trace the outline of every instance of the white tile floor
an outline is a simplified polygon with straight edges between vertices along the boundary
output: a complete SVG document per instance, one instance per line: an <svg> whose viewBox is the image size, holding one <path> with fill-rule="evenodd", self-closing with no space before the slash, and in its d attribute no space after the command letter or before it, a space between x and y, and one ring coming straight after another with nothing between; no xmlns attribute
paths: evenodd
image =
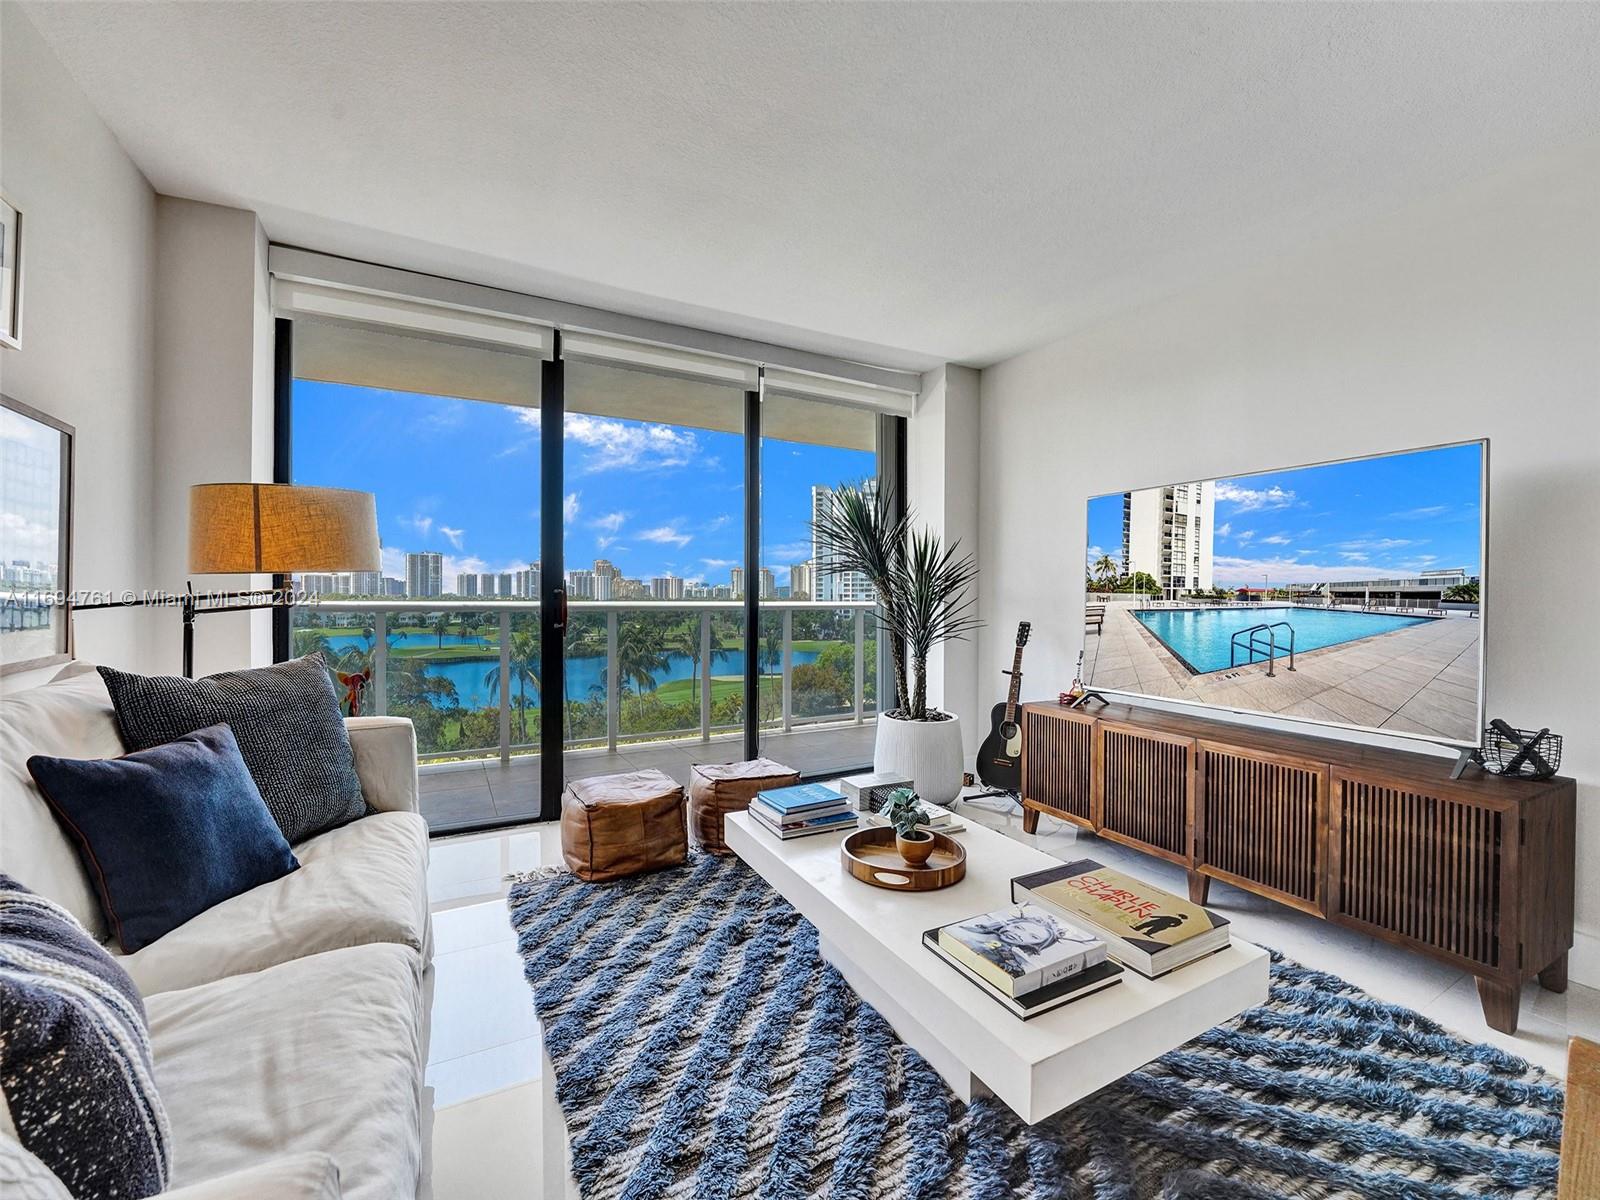
<svg viewBox="0 0 1600 1200"><path fill-rule="evenodd" d="M435 920L435 990L428 1083L434 1090L433 1193L437 1200L539 1200L541 1095L538 1029L504 903L506 874L560 861L556 828L530 824L510 831L435 840L429 880ZM1564 995L1549 994L1532 982L1524 991L1520 1029L1513 1037L1486 1028L1471 977L1360 933L1340 928L1218 883L1212 886L1211 905L1228 914L1238 935L1348 979L1378 997L1415 1008L1471 1039L1496 1044L1560 1074L1564 1069L1567 1038L1573 1033L1600 1040L1600 990L1573 984ZM1092 856L1181 893L1185 888L1181 870L1045 817L1034 840L1023 834L1015 808L992 798L962 805L966 818L991 825L1063 859Z"/></svg>

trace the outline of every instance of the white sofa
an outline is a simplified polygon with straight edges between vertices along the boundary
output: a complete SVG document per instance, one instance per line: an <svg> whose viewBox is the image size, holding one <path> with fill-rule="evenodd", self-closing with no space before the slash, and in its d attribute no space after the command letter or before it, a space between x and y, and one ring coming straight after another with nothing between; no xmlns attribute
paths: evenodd
<svg viewBox="0 0 1600 1200"><path fill-rule="evenodd" d="M428 829L418 810L415 735L409 720L370 716L347 721L365 797L375 813L294 847L301 869L220 904L134 954L119 957L143 995L151 1028L157 1084L173 1130L171 1196L185 1200L333 1198L387 1200L423 1193L424 1074L430 985L431 930L426 891ZM33 753L89 759L123 754L108 696L97 674L76 664L51 682L0 699L0 870L68 908L98 939L108 939L105 919L73 846L63 835L24 766Z"/></svg>

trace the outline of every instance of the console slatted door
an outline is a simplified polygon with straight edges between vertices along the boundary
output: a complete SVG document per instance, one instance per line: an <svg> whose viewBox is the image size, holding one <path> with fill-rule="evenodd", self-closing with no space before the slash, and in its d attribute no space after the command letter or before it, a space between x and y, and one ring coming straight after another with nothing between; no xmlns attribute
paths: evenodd
<svg viewBox="0 0 1600 1200"><path fill-rule="evenodd" d="M1086 826L1093 826L1094 721L1074 715L1040 712L1029 709L1024 712L1024 755L1023 796L1050 809L1054 814Z"/></svg>
<svg viewBox="0 0 1600 1200"><path fill-rule="evenodd" d="M1325 848L1324 809L1326 804L1328 772L1325 764L1244 750L1236 747L1203 742L1199 744L1195 839L1195 864L1201 872L1320 916L1324 914L1322 887Z"/></svg>
<svg viewBox="0 0 1600 1200"><path fill-rule="evenodd" d="M1102 783L1100 832L1114 840L1123 841L1186 866L1191 861L1189 845L1194 756L1193 739L1103 721L1101 728Z"/></svg>
<svg viewBox="0 0 1600 1200"><path fill-rule="evenodd" d="M1514 939L1501 937L1505 910L1513 902L1502 886L1508 858L1515 850L1506 840L1516 834L1516 817L1490 805L1433 794L1429 790L1337 771L1332 778L1333 820L1330 832L1330 918L1362 928L1396 942L1418 944L1476 969L1517 970ZM1510 940L1512 962L1503 961Z"/></svg>

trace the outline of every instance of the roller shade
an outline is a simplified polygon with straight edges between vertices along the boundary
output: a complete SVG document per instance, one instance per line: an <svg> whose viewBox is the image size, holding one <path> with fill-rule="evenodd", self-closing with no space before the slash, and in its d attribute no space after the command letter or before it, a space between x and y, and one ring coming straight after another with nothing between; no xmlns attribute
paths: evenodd
<svg viewBox="0 0 1600 1200"><path fill-rule="evenodd" d="M508 352L480 345L407 335L343 323L302 317L295 321L293 343L294 377L313 381L524 406L538 405L541 392L540 358L529 354Z"/></svg>
<svg viewBox="0 0 1600 1200"><path fill-rule="evenodd" d="M915 393L866 385L841 379L769 367L765 372L765 395L770 396L789 396L857 406L892 415L911 416Z"/></svg>
<svg viewBox="0 0 1600 1200"><path fill-rule="evenodd" d="M548 357L553 344L553 329L547 325L485 312L277 276L273 281L274 310L299 316L333 320L415 336L495 348L537 357Z"/></svg>

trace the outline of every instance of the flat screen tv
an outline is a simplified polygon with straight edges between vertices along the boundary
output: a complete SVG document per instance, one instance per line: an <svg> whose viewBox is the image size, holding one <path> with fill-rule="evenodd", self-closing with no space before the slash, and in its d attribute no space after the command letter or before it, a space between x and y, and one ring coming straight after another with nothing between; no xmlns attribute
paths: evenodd
<svg viewBox="0 0 1600 1200"><path fill-rule="evenodd" d="M1488 442L1480 440L1279 470L1140 488L1090 498L1088 508L1083 682L1095 691L1187 703L1465 746L1477 746L1483 724L1483 665Z"/></svg>

